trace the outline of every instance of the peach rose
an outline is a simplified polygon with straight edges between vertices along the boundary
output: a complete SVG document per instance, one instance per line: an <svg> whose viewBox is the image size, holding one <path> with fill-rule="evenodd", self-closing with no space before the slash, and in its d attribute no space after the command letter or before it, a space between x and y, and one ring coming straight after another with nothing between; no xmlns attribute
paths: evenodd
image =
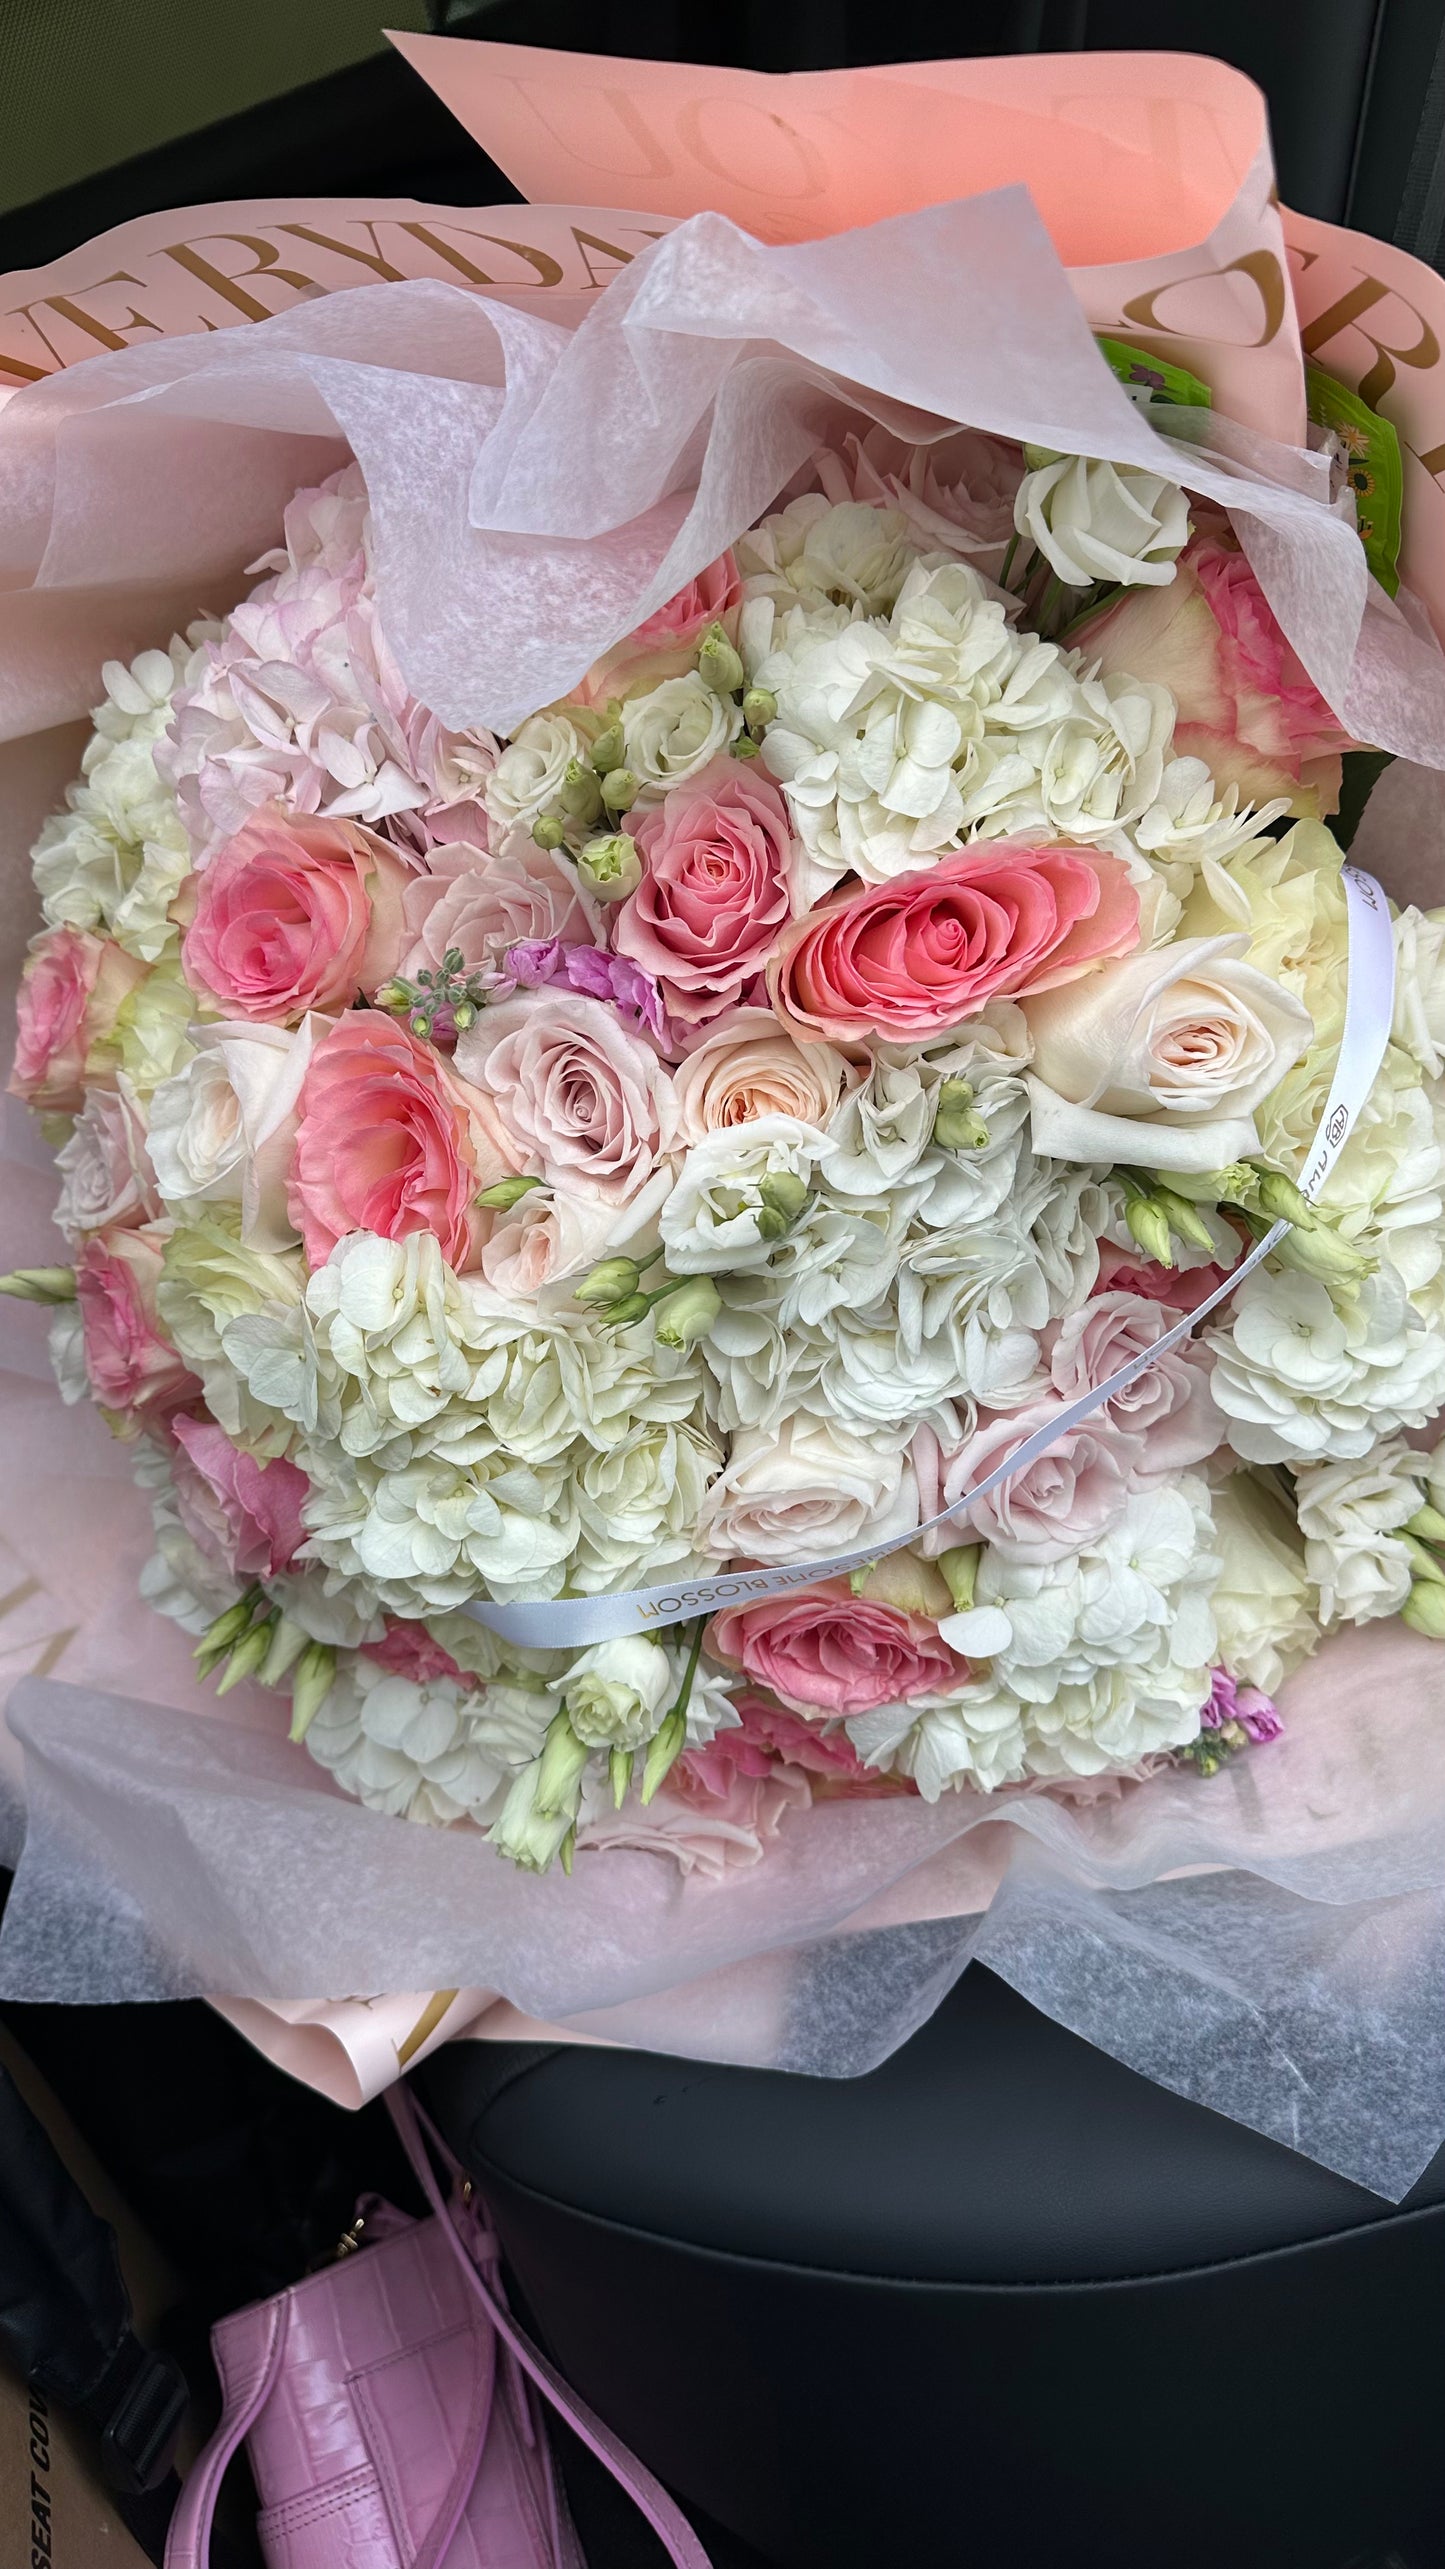
<svg viewBox="0 0 1445 2569"><path fill-rule="evenodd" d="M611 698L634 693L691 667L700 639L713 622L720 622L734 641L742 586L735 558L729 550L692 579L629 636L602 655L575 692L575 700L588 707L602 706Z"/></svg>
<svg viewBox="0 0 1445 2569"><path fill-rule="evenodd" d="M1221 786L1238 785L1241 796L1260 802L1283 794L1297 817L1320 818L1337 808L1343 751L1354 743L1308 678L1234 540L1211 532L1197 535L1180 557L1168 586L1128 591L1073 636L1085 659L1098 662L1104 672L1142 673L1171 689L1178 706L1174 752L1203 759Z"/></svg>
<svg viewBox="0 0 1445 2569"><path fill-rule="evenodd" d="M171 1422L176 1451L173 1460L175 1493L182 1520L203 1551L241 1579L267 1578L287 1569L306 1536L300 1510L310 1487L305 1473L283 1457L262 1462L238 1448L212 1419L182 1415Z"/></svg>
<svg viewBox="0 0 1445 2569"><path fill-rule="evenodd" d="M114 1085L113 1076L95 1055L113 1031L120 1007L148 973L149 967L112 942L69 927L61 927L36 938L27 956L17 1001L17 1045L8 1088L40 1112L78 1113L84 1103L87 1082Z"/></svg>
<svg viewBox="0 0 1445 2569"><path fill-rule="evenodd" d="M404 943L403 896L411 871L393 849L358 824L297 815L268 806L221 846L193 883L194 913L181 945L183 967L192 987L216 1000L225 1015L276 1023L295 1023L309 1011L336 1011L394 975Z"/></svg>
<svg viewBox="0 0 1445 2569"><path fill-rule="evenodd" d="M840 1054L821 1041L802 1046L780 1028L771 1010L741 1009L698 1041L673 1073L684 1140L689 1146L711 1134L776 1114L825 1128L845 1091L862 1075Z"/></svg>
<svg viewBox="0 0 1445 2569"><path fill-rule="evenodd" d="M471 1098L437 1055L391 1018L371 1011L350 1013L317 1045L301 1091L300 1118L287 1197L290 1220L302 1236L309 1266L322 1266L340 1238L360 1229L398 1240L420 1231L433 1232L448 1263L458 1270L474 1263L484 1219L473 1210L477 1192L512 1172L508 1161L496 1150Z"/></svg>
<svg viewBox="0 0 1445 2569"><path fill-rule="evenodd" d="M1022 997L1072 981L1101 959L1130 952L1139 940L1139 900L1123 860L1095 850L998 842L970 846L932 867L834 897L787 929L767 974L770 996L781 1021L804 1041L846 1041L874 1033L890 1040L922 1041L975 1015L992 999Z"/></svg>
<svg viewBox="0 0 1445 2569"><path fill-rule="evenodd" d="M667 1190L665 1163L679 1146L677 1111L669 1074L652 1047L622 1025L615 1010L595 999L557 988L525 991L488 1007L457 1043L455 1068L480 1094L476 1102L504 1153L519 1170L565 1192L641 1215L642 1205Z"/></svg>
<svg viewBox="0 0 1445 2569"><path fill-rule="evenodd" d="M161 1415L198 1398L202 1388L159 1329L155 1289L162 1270L162 1246L151 1229L120 1229L97 1233L80 1249L75 1270L84 1362L94 1397L102 1407L121 1416L132 1434L152 1415Z"/></svg>
<svg viewBox="0 0 1445 2569"><path fill-rule="evenodd" d="M437 970L449 950L459 950L466 975L480 974L493 986L505 979L504 958L513 945L559 939L565 943L594 944L597 940L595 911L582 892L574 870L557 855L537 847L525 832L514 832L499 855L491 858L469 844L435 847L428 855L426 872L408 881L402 901L408 944L398 968L410 980L422 969Z"/></svg>
<svg viewBox="0 0 1445 2569"><path fill-rule="evenodd" d="M771 779L723 756L668 795L664 803L635 819L632 834L647 863L643 878L615 917L612 946L656 979L670 1016L685 1022L708 1022L738 998L745 984L762 971L790 914L788 879L792 834L783 794Z"/></svg>
<svg viewBox="0 0 1445 2569"><path fill-rule="evenodd" d="M841 1587L803 1596L782 1597L724 1609L709 1624L706 1644L714 1657L739 1668L795 1711L846 1717L960 1683L968 1673L927 1619L855 1598Z"/></svg>

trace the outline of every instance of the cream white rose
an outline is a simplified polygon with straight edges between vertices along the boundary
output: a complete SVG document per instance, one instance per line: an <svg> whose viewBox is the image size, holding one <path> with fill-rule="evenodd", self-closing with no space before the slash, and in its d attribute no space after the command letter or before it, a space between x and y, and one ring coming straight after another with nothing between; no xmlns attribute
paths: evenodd
<svg viewBox="0 0 1445 2569"><path fill-rule="evenodd" d="M1274 1694L1287 1676L1312 1653L1320 1637L1310 1585L1292 1512L1274 1491L1248 1471L1230 1475L1213 1493L1213 1547L1222 1564L1212 1599L1219 1660L1237 1680Z"/></svg>
<svg viewBox="0 0 1445 2569"><path fill-rule="evenodd" d="M820 1418L795 1414L771 1432L741 1431L734 1439L730 1462L709 1491L698 1518L698 1544L713 1556L768 1564L818 1559L908 1533L918 1521L918 1494L912 1467L894 1442L852 1436Z"/></svg>
<svg viewBox="0 0 1445 2569"><path fill-rule="evenodd" d="M1312 1019L1304 1005L1243 958L1243 935L1188 938L1099 967L1077 982L1024 1003L1035 1051L1031 1088L1033 1148L1045 1157L1133 1164L1200 1173L1252 1155L1259 1147L1253 1112L1306 1050L1313 1035Z"/></svg>
<svg viewBox="0 0 1445 2569"><path fill-rule="evenodd" d="M55 1221L73 1244L86 1233L108 1225L128 1225L156 1219L161 1210L147 1149L145 1117L127 1082L122 1079L115 1090L91 1087L69 1138L56 1157L63 1176L62 1192L55 1208Z"/></svg>
<svg viewBox="0 0 1445 2569"><path fill-rule="evenodd" d="M243 1241L256 1249L272 1253L292 1246L297 1236L286 1209L286 1182L298 1120L298 1101L318 1032L325 1033L330 1021L310 1014L295 1031L268 1025L229 1021L195 1029L196 1053L183 1069L157 1086L150 1102L148 1146L161 1195L172 1208L227 1201L241 1206Z"/></svg>
<svg viewBox="0 0 1445 2569"><path fill-rule="evenodd" d="M1182 488L1143 468L1086 457L1060 457L1025 474L1015 498L1014 523L1020 535L1034 544L1061 581L1078 588L1103 581L1125 585L1166 585L1174 578L1174 564L1190 533L1188 501Z"/></svg>
<svg viewBox="0 0 1445 2569"><path fill-rule="evenodd" d="M642 800L655 800L695 775L729 747L742 729L742 714L736 703L711 691L696 672L688 672L624 703L622 718L624 765L637 779Z"/></svg>

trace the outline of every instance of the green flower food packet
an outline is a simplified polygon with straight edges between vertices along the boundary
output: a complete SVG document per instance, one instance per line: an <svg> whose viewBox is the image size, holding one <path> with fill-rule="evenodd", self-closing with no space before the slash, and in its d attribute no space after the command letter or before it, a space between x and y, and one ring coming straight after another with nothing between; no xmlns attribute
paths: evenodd
<svg viewBox="0 0 1445 2569"><path fill-rule="evenodd" d="M1097 344L1110 367L1140 409L1147 413L1162 407L1212 408L1212 391L1204 381L1181 366L1103 334L1097 334Z"/></svg>
<svg viewBox="0 0 1445 2569"><path fill-rule="evenodd" d="M1392 423L1368 407L1354 391L1313 365L1306 365L1307 413L1315 423L1334 432L1344 449L1347 478L1355 494L1359 529L1371 573L1393 598L1399 587L1398 561L1402 526L1403 479L1399 437Z"/></svg>

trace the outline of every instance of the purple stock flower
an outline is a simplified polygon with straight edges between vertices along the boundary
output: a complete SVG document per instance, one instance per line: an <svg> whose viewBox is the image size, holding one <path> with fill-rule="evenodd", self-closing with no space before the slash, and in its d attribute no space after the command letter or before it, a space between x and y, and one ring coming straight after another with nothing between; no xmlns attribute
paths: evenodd
<svg viewBox="0 0 1445 2569"><path fill-rule="evenodd" d="M1211 1695L1201 1712L1201 1725L1206 1730L1218 1730L1231 1723L1237 1724L1252 1744L1262 1744L1281 1736L1284 1725L1274 1701L1260 1689L1247 1685L1241 1686L1227 1670L1218 1666L1212 1672Z"/></svg>
<svg viewBox="0 0 1445 2569"><path fill-rule="evenodd" d="M533 988L562 983L580 993L614 1006L635 1024L644 1027L660 1043L665 1041L665 1018L657 981L629 960L592 945L564 945L559 937L519 942L507 950L504 973L513 984Z"/></svg>
<svg viewBox="0 0 1445 2569"><path fill-rule="evenodd" d="M521 941L509 947L505 960L505 974L513 983L532 988L544 986L562 977L564 951L559 937Z"/></svg>

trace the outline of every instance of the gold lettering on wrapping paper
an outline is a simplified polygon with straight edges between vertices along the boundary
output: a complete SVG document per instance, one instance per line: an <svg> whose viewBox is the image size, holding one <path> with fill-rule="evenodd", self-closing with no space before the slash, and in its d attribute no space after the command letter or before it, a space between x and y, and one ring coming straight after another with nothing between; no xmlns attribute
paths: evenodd
<svg viewBox="0 0 1445 2569"><path fill-rule="evenodd" d="M456 225L466 239L481 241L508 251L534 268L541 287L552 287L564 282L564 272L560 262L548 251L526 245L507 236L492 235ZM427 225L408 220L400 227L423 242L473 283L489 287L500 282L442 239Z"/></svg>
<svg viewBox="0 0 1445 2569"><path fill-rule="evenodd" d="M1180 331L1158 318L1155 307L1159 298L1184 288L1237 274L1248 276L1261 297L1261 331L1257 339L1242 344L1260 348L1271 344L1285 320L1288 303L1285 275L1278 257L1268 249L1246 252L1221 268L1199 270L1185 277L1171 279L1124 304L1121 317L1135 326L1163 336L1196 336L1190 330Z"/></svg>
<svg viewBox="0 0 1445 2569"><path fill-rule="evenodd" d="M27 320L62 371L66 361L35 315L47 309L107 349L118 350L129 344L125 332L139 329L163 335L159 326L132 306L117 328L85 309L74 294L57 294L12 309L11 317ZM51 369L30 365L27 361L0 354L0 373L28 381L42 380ZM91 297L118 283L139 286L141 281L128 271L120 271L77 291Z"/></svg>
<svg viewBox="0 0 1445 2569"><path fill-rule="evenodd" d="M404 2069L437 2029L459 1994L458 1989L446 1989L434 1993L407 2035L396 2046L398 2065Z"/></svg>
<svg viewBox="0 0 1445 2569"><path fill-rule="evenodd" d="M288 286L301 296L318 292L317 281L293 268L281 267L279 247L258 234L218 233L199 237L206 242L232 242L254 254L255 265L231 275L206 259L191 241L168 247L161 255L170 258L250 321L273 318L274 310L247 292L241 278L265 278L268 283ZM209 332L222 326L203 316L201 326Z"/></svg>
<svg viewBox="0 0 1445 2569"><path fill-rule="evenodd" d="M796 149L800 173L798 182L790 188L777 179L760 186L740 176L733 148L722 161L713 153L704 136L702 121L705 110L716 103L725 103L730 116L739 114L748 102L720 102L705 98L687 101L678 111L677 128L684 149L706 170L729 185L763 197L781 196L802 199L826 194L829 182L827 167L815 146L776 110L756 108L751 111Z"/></svg>
<svg viewBox="0 0 1445 2569"><path fill-rule="evenodd" d="M623 264L630 263L635 254L574 225L571 230L590 284L599 290L610 281L607 275L597 272L587 254L590 248ZM652 240L664 236L654 231L646 236Z"/></svg>
<svg viewBox="0 0 1445 2569"><path fill-rule="evenodd" d="M1428 372L1441 361L1441 344L1434 330L1415 306L1395 288L1365 272L1358 283L1304 328L1301 341L1306 355L1312 356L1350 328L1357 328L1376 352L1376 360L1357 387L1360 398L1369 408L1378 408L1383 395L1395 384L1400 365ZM1419 336L1411 347L1398 346L1363 327L1363 315L1391 296L1401 304L1418 326Z"/></svg>
<svg viewBox="0 0 1445 2569"><path fill-rule="evenodd" d="M397 268L380 252L375 223L365 218L356 218L360 228L368 234L372 243L371 251L334 238L305 223L287 222L278 225L279 230L338 256L362 264L373 272L379 282L404 282L404 271Z"/></svg>

